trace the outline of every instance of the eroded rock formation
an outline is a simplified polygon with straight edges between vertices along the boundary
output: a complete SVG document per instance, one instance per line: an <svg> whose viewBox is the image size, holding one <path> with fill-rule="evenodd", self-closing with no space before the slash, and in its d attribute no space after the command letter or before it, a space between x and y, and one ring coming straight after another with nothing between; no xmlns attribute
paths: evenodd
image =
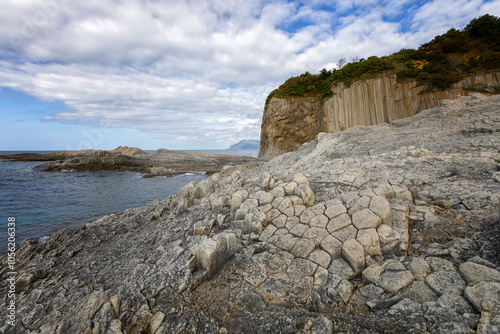
<svg viewBox="0 0 500 334"><path fill-rule="evenodd" d="M500 96L474 95L444 102L441 106L392 123L368 127L357 127L333 134L322 133L298 150L252 166L239 166L216 174L200 182L187 184L175 195L147 206L108 216L75 229L56 233L46 241L23 241L17 252L17 326L0 323L0 332L12 333L310 333L497 333L500 320L500 237L499 233L500 187ZM7 257L2 255L2 281L8 278ZM0 286L0 295L6 296L7 284Z"/></svg>
<svg viewBox="0 0 500 334"><path fill-rule="evenodd" d="M313 140L318 133L323 132L334 133L359 125L371 125L389 123L395 120L411 116L422 110L438 106L445 99L451 99L470 94L465 88L480 87L485 90L500 84L500 72L469 77L453 85L449 90L421 93L423 87L417 86L416 82L398 83L395 75L384 75L374 79L358 81L347 87L342 84L333 88L333 97L325 100L314 98L287 98L283 99L271 98L265 105L261 129L261 137L259 157L270 158L280 154L297 150L302 144Z"/></svg>

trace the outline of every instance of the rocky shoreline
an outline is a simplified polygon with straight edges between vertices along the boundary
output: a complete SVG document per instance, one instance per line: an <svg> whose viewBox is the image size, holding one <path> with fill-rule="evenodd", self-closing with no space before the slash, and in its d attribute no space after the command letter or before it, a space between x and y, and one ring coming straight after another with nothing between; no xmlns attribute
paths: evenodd
<svg viewBox="0 0 500 334"><path fill-rule="evenodd" d="M187 184L175 195L147 206L104 217L75 229L59 231L43 242L25 240L17 250L17 321L15 329L7 324L0 324L3 333L397 333L498 333L500 326L500 96L474 95L444 102L440 107L423 111L413 117L370 127L355 127L336 134L322 133L295 152L281 155L268 162L257 162L224 170L200 182ZM2 255L2 281L8 278L7 257ZM7 285L1 285L1 296L7 296Z"/></svg>
<svg viewBox="0 0 500 334"><path fill-rule="evenodd" d="M67 171L124 171L145 173L146 177L161 176L170 176L184 174L190 172L204 172L211 174L218 172L229 166L248 163L257 159L235 155L224 155L200 153L192 153L160 149L153 153L148 153L137 148L123 147L121 146L111 151L95 150L88 150L65 152L58 152L46 154L28 153L5 155L1 155L0 159L9 159L15 161L44 161L42 165L36 167L35 170L48 172Z"/></svg>

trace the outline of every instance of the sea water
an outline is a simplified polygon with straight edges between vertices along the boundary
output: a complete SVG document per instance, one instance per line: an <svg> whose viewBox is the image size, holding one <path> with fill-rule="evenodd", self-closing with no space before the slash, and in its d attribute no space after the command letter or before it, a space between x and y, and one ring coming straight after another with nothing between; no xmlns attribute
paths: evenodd
<svg viewBox="0 0 500 334"><path fill-rule="evenodd" d="M106 171L92 172L35 172L34 167L44 162L17 162L0 160L0 253L5 253L7 249L7 230L9 217L14 217L16 224L16 244L27 238L40 238L49 235L62 228L71 228L97 219L105 215L120 212L130 208L143 206L156 199L163 199L178 192L181 187L192 181L198 182L207 177L204 173L192 173L170 177L161 177L143 178L144 174L132 172L110 172ZM15 152L0 152L0 154L10 154Z"/></svg>

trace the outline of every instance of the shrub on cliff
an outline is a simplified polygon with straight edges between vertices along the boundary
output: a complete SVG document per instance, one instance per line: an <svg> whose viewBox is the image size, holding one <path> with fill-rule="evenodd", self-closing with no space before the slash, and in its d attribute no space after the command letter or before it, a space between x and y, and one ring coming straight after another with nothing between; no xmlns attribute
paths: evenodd
<svg viewBox="0 0 500 334"><path fill-rule="evenodd" d="M367 59L346 64L342 68L329 70L323 69L317 74L306 73L290 78L278 88L269 94L267 101L274 97L278 98L311 96L322 99L332 96L332 86L342 83L348 86L358 80L374 77L385 72L396 73L398 81L415 80L427 90L445 90L466 75L483 72L500 70L500 18L487 14L471 21L463 30L451 29L444 34L437 36L431 41L421 46L417 50L411 49L403 49L389 56L379 57L374 56Z"/></svg>

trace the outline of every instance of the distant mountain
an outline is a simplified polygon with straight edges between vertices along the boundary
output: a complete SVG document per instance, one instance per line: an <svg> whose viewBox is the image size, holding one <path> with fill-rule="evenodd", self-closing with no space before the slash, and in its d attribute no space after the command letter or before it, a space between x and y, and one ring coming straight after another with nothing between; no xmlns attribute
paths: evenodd
<svg viewBox="0 0 500 334"><path fill-rule="evenodd" d="M260 141L258 140L243 140L239 142L230 146L228 149L229 150L259 150L260 146Z"/></svg>

